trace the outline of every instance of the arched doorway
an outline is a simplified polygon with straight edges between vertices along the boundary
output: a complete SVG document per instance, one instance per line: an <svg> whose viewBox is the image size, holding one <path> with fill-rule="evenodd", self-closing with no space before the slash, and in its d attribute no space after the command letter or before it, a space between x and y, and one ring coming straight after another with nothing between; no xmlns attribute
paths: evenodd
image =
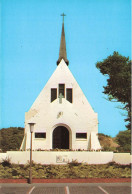
<svg viewBox="0 0 132 194"><path fill-rule="evenodd" d="M55 148L62 149L69 149L69 132L67 128L63 126L59 126L55 128L53 132L53 142L52 146L53 144L53 149L57 149Z"/></svg>

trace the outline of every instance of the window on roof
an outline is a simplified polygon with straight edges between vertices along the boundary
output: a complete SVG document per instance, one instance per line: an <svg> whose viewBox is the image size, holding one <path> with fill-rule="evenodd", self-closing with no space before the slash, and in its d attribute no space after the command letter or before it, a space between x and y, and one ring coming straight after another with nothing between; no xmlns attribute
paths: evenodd
<svg viewBox="0 0 132 194"><path fill-rule="evenodd" d="M76 138L79 139L87 139L87 133L76 133Z"/></svg>
<svg viewBox="0 0 132 194"><path fill-rule="evenodd" d="M57 88L51 88L51 102L53 102L56 98L57 100Z"/></svg>
<svg viewBox="0 0 132 194"><path fill-rule="evenodd" d="M65 84L59 84L59 97L61 93L64 99L65 96Z"/></svg>
<svg viewBox="0 0 132 194"><path fill-rule="evenodd" d="M45 132L41 133L37 133L39 132L35 133L35 138L46 138L46 133Z"/></svg>
<svg viewBox="0 0 132 194"><path fill-rule="evenodd" d="M73 98L72 95L73 97L72 92L72 88L67 88L66 91L66 99L71 103L73 102Z"/></svg>

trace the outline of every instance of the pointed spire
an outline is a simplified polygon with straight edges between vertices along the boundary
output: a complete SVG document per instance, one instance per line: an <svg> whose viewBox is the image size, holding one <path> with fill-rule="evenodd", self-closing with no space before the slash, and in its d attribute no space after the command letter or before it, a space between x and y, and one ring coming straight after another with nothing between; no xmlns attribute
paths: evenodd
<svg viewBox="0 0 132 194"><path fill-rule="evenodd" d="M57 62L57 64L58 66L60 62L63 58L65 62L68 66L69 62L67 59L66 46L65 36L64 27L64 18L65 14L64 13L60 15L63 16L62 31L61 36L60 49L59 54L59 58Z"/></svg>

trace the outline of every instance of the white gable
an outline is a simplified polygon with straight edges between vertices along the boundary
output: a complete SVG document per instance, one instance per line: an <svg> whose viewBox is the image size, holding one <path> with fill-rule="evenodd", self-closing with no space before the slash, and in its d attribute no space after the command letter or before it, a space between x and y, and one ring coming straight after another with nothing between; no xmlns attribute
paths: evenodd
<svg viewBox="0 0 132 194"><path fill-rule="evenodd" d="M52 143L53 133L54 129L58 126L64 126L69 130L70 134L69 139L70 143L70 147L77 149L79 148L84 149L89 149L91 144L90 143L90 136L91 132L98 133L98 124L97 113L95 113L86 98L74 77L63 59L62 59L60 63L45 86L42 90L30 109L25 115L25 132L29 138L29 133L30 131L28 123L32 122L36 123L35 126L34 132L42 133L46 133L46 139L42 141L42 140L39 141L34 139L34 147L38 148L43 147L52 149ZM60 103L60 99L58 98L59 84L65 84L65 96L62 100L62 103ZM76 140L76 133L87 133L87 139L84 141ZM72 89L72 98L73 100L71 104L66 98L66 92L68 88ZM51 102L51 89L56 87L57 91L57 98ZM30 145L27 139L27 147Z"/></svg>
<svg viewBox="0 0 132 194"><path fill-rule="evenodd" d="M64 83L65 84L65 88L73 88L73 104L74 108L84 109L83 111L85 111L87 108L89 113L90 112L92 115L94 112L91 106L88 102L82 91L77 82L73 76L67 65L65 63L63 59L62 60L60 64L59 64L49 80L37 98L33 104L31 108L32 109L38 110L43 109L43 106L50 104L50 96L51 88L58 88L58 84ZM62 100L65 101L65 99ZM54 103L55 102L51 103L54 104ZM85 110L84 108L85 106Z"/></svg>

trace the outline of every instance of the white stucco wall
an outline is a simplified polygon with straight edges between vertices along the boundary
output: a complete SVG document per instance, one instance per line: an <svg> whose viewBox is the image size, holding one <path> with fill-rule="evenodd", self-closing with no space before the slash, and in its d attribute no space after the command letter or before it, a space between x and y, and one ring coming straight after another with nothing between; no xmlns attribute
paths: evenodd
<svg viewBox="0 0 132 194"><path fill-rule="evenodd" d="M115 162L119 164L130 164L131 162L131 157L130 153L122 153L104 152L92 152L82 151L84 152L76 151L69 151L71 152L63 151L64 152L56 151L33 151L33 160L35 163L48 164L66 164L67 162L71 162L72 160L76 160L79 162L91 164L105 164L111 162ZM0 153L0 162L2 162L2 159L9 158L11 159L11 163L21 164L25 164L29 162L30 158L30 152L28 151L9 151L6 153Z"/></svg>
<svg viewBox="0 0 132 194"><path fill-rule="evenodd" d="M122 164L128 164L128 160L130 164L131 162L132 164L131 158L132 160L132 155L131 157L130 153L114 153L113 160L114 161L117 163Z"/></svg>
<svg viewBox="0 0 132 194"><path fill-rule="evenodd" d="M1 162L6 159L7 159L7 153L0 153L0 162Z"/></svg>
<svg viewBox="0 0 132 194"><path fill-rule="evenodd" d="M97 113L94 112L91 106L87 100L81 89L63 59L62 60L49 80L35 101L28 112L25 113L25 133L27 133L26 144L26 149L29 149L30 145L29 131L30 131L28 123L32 122L36 123L34 131L37 132L46 132L46 139L38 141L33 136L33 149L52 149L52 134L55 127L61 125L65 126L69 130L70 134L70 149L83 149L87 150L89 146L89 139L91 132L98 134L98 124ZM57 96L58 94L58 85L61 83L65 84L65 88L73 88L73 103L68 102L65 97L62 100L62 104L59 103L59 98L52 102L50 102L51 96L51 88L57 88ZM77 131L82 132L87 132L88 137L86 141L76 141L75 135ZM96 143L96 149L100 149L100 144L98 148ZM96 141L96 139L93 140Z"/></svg>
<svg viewBox="0 0 132 194"><path fill-rule="evenodd" d="M65 164L72 161L72 160L76 160L79 162L91 164L104 164L112 161L113 159L113 152L90 152L82 151L84 152L77 151L79 152L74 151L66 152L68 151L63 152L59 151L58 152L54 151L33 151L32 154L33 160L35 163L48 164ZM8 151L7 153L7 157L9 157L11 161L11 163L21 164L25 164L29 162L30 156L30 152L28 151ZM1 157L1 153L0 155Z"/></svg>

